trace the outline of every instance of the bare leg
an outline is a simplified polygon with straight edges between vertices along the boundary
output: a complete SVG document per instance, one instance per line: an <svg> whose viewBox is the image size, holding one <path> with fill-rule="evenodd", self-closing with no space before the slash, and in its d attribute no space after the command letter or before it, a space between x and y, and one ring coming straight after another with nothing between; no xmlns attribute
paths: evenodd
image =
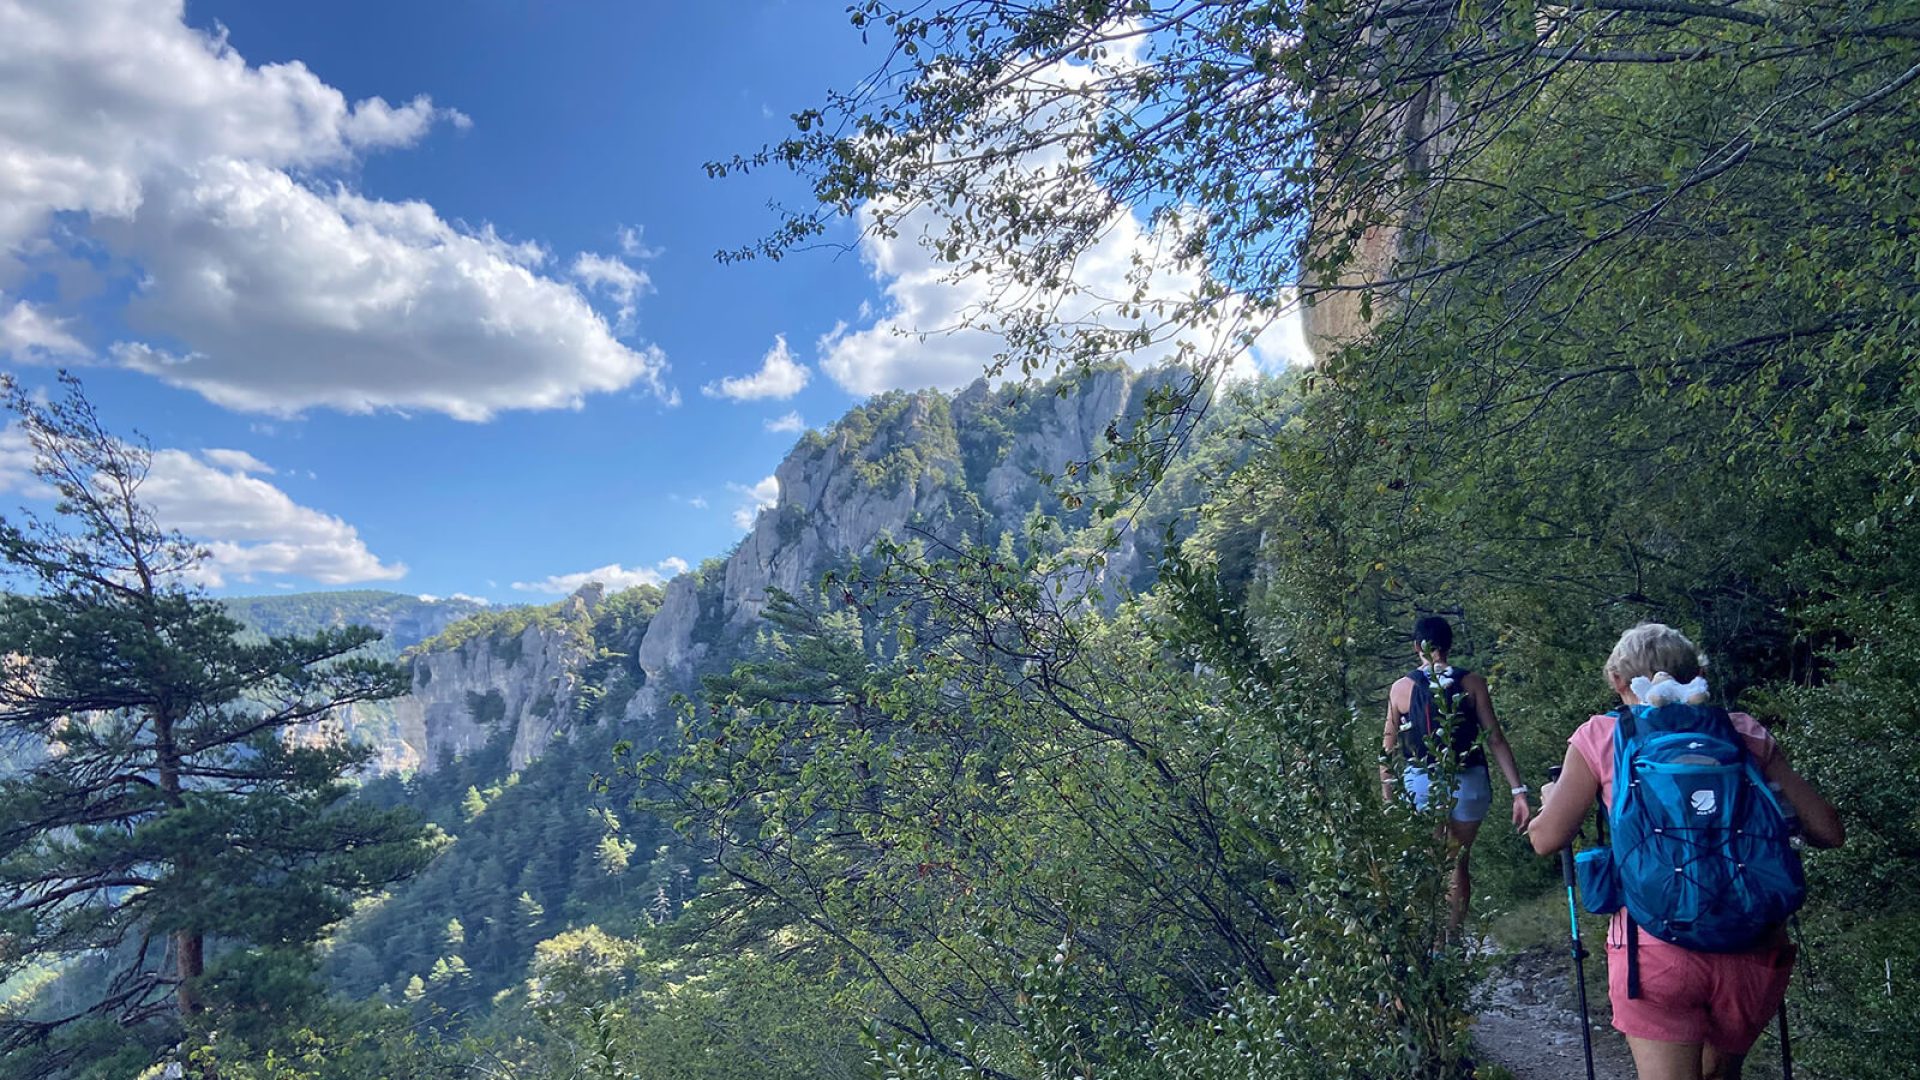
<svg viewBox="0 0 1920 1080"><path fill-rule="evenodd" d="M1672 1043L1627 1036L1627 1041L1633 1055L1639 1080L1703 1080L1703 1052L1707 1049L1698 1043Z"/></svg>
<svg viewBox="0 0 1920 1080"><path fill-rule="evenodd" d="M1702 1075L1705 1080L1740 1080L1745 1055L1733 1055L1718 1051L1709 1045L1702 1048Z"/></svg>
<svg viewBox="0 0 1920 1080"><path fill-rule="evenodd" d="M1452 843L1458 847L1449 895L1449 938L1457 938L1468 913L1471 891L1470 852L1480 827L1481 822L1463 822L1450 820L1447 827Z"/></svg>

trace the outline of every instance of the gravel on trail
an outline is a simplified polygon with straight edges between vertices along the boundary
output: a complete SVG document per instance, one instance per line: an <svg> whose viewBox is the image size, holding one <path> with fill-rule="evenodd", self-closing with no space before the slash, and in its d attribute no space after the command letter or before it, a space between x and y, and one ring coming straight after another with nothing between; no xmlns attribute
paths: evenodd
<svg viewBox="0 0 1920 1080"><path fill-rule="evenodd" d="M1474 1038L1478 1061L1507 1068L1518 1080L1584 1080L1578 1009L1572 981L1571 959L1564 950L1532 949L1499 959L1477 993ZM1631 1057L1622 1037L1609 1026L1603 993L1597 1002L1589 990L1596 1080L1636 1080ZM1604 958L1592 955L1586 960L1591 979L1596 964L1604 965Z"/></svg>

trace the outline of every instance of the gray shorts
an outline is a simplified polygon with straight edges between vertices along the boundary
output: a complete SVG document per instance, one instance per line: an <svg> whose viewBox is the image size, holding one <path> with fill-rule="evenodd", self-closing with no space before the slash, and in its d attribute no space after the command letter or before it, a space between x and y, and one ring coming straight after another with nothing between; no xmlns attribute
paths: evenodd
<svg viewBox="0 0 1920 1080"><path fill-rule="evenodd" d="M1453 803L1449 816L1451 820L1466 823L1480 822L1487 816L1491 802L1491 785L1488 767L1483 763L1460 771L1457 775ZM1404 790L1418 810L1426 810L1429 802L1432 782L1428 769L1418 766L1409 766L1403 775Z"/></svg>

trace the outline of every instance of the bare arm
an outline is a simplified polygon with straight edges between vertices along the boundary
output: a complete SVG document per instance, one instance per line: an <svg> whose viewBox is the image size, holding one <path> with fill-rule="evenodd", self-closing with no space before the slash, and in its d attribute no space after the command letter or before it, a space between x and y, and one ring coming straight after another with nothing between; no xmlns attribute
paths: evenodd
<svg viewBox="0 0 1920 1080"><path fill-rule="evenodd" d="M1537 854L1544 855L1558 851L1571 843L1599 791L1599 781L1581 754L1570 745L1563 763L1561 779L1543 789L1543 804L1539 813L1533 817L1527 832L1529 841Z"/></svg>
<svg viewBox="0 0 1920 1080"><path fill-rule="evenodd" d="M1465 681L1465 688L1474 705L1475 713L1485 734L1487 749L1507 780L1510 789L1522 787L1524 783L1510 746L1494 712L1488 685L1484 677L1472 673ZM1524 830L1532 814L1525 793L1514 795L1512 819L1515 828Z"/></svg>
<svg viewBox="0 0 1920 1080"><path fill-rule="evenodd" d="M1385 727L1383 735L1383 760L1379 770L1383 800L1389 804L1393 801L1393 782L1388 764L1397 750L1400 727L1406 709L1399 702L1402 679L1390 687Z"/></svg>
<svg viewBox="0 0 1920 1080"><path fill-rule="evenodd" d="M1807 841L1816 847L1831 848L1840 846L1845 840L1844 826L1834 806L1790 766L1783 749L1776 745L1764 768L1765 777L1776 786L1791 804L1799 819L1802 834Z"/></svg>

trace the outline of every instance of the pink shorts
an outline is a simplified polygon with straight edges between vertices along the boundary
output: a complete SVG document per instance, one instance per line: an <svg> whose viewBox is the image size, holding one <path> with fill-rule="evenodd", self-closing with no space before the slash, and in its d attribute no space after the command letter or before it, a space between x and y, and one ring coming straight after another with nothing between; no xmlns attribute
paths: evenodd
<svg viewBox="0 0 1920 1080"><path fill-rule="evenodd" d="M1710 1045L1724 1054L1745 1055L1776 1014L1784 999L1796 952L1792 945L1772 946L1749 952L1720 954L1695 952L1654 939L1642 931L1639 950L1640 996L1630 1000L1627 995L1627 959L1624 945L1608 945L1608 969L1614 1028L1626 1035L1661 1042Z"/></svg>

